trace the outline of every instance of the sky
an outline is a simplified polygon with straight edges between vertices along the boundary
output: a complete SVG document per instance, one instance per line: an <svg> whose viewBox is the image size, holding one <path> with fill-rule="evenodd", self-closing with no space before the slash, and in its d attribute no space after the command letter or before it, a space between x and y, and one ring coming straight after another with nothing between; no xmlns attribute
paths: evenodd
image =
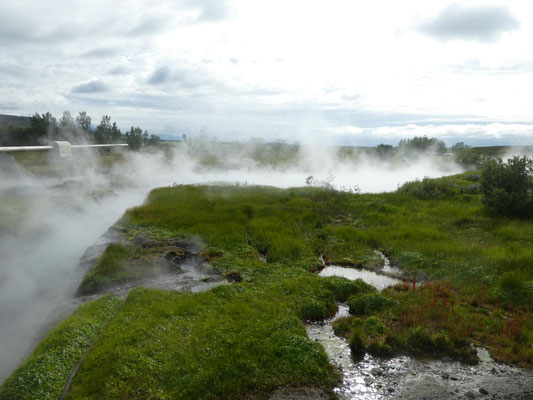
<svg viewBox="0 0 533 400"><path fill-rule="evenodd" d="M401 138L425 135L441 139L450 144L460 141L473 145L510 144L533 144L533 53L530 46L533 35L533 3L526 1L433 1L273 0L64 0L5 0L0 3L0 114L26 115L49 111L59 118L65 109L75 114L83 110L92 116L94 125L106 113L124 130L134 125L166 138L205 134L218 140L281 139L293 142L360 145L397 144Z"/></svg>

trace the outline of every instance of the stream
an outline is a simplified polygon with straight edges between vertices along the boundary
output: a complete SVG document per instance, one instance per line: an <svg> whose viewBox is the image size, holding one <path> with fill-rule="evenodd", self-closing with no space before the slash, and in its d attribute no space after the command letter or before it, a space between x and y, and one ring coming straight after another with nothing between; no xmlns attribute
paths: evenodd
<svg viewBox="0 0 533 400"><path fill-rule="evenodd" d="M492 359L486 349L476 348L481 363L474 366L466 365L446 359L440 360L419 360L406 356L395 357L391 359L380 359L367 354L358 362L353 361L348 343L345 339L334 334L332 323L339 318L349 315L347 304L339 304L338 311L334 317L326 321L309 324L306 328L309 338L319 343L324 347L330 361L342 373L342 381L334 390L340 400L417 399L473 399L477 398L494 399L533 399L533 373L516 367L497 363ZM383 254L384 266L378 273L363 269L357 269L334 266L328 266L320 272L319 276L339 276L354 280L360 278L380 290L402 281L392 276L399 275L400 271L390 265L389 260Z"/></svg>

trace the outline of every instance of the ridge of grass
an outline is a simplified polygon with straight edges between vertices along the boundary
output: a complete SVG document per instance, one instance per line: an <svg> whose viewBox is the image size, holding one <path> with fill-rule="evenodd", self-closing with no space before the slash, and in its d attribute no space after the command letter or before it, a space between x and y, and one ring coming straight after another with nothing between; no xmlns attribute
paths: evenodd
<svg viewBox="0 0 533 400"><path fill-rule="evenodd" d="M53 400L59 399L74 367L75 367L109 322L117 313L122 303L119 299L112 295L107 295L93 302L83 305L76 309L74 313L51 330L25 362L0 386L0 399L5 400Z"/></svg>

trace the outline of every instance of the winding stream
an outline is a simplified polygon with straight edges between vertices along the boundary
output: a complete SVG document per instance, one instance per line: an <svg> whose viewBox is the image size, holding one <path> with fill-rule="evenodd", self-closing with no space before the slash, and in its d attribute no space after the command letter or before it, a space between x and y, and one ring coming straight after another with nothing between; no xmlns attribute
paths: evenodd
<svg viewBox="0 0 533 400"><path fill-rule="evenodd" d="M419 360L405 356L395 357L388 360L376 358L366 354L363 360L356 362L352 359L350 349L346 340L334 334L332 324L336 319L349 315L347 305L339 304L338 312L334 317L326 321L310 324L306 327L309 338L322 344L332 364L337 367L342 374L342 382L334 390L340 400L414 399L456 399L461 398L512 399L533 399L533 373L516 367L497 363L492 359L486 349L476 348L481 362L473 367L449 360ZM327 266L319 275L324 276L341 276L350 279L360 278L376 287L380 290L401 280L370 271L332 266ZM382 273L397 274L398 270L391 266L385 256L385 266Z"/></svg>

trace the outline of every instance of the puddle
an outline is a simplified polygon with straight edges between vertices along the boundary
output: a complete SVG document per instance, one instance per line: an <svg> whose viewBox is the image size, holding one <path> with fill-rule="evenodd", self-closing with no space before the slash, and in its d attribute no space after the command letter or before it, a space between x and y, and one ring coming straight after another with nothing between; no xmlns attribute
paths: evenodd
<svg viewBox="0 0 533 400"><path fill-rule="evenodd" d="M401 283L401 280L385 275L378 274L375 272L363 269L359 269L336 266L331 265L324 268L319 274L319 276L326 277L334 276L343 277L351 280L360 279L364 280L367 283L375 287L380 291L388 286L392 286L398 283Z"/></svg>

